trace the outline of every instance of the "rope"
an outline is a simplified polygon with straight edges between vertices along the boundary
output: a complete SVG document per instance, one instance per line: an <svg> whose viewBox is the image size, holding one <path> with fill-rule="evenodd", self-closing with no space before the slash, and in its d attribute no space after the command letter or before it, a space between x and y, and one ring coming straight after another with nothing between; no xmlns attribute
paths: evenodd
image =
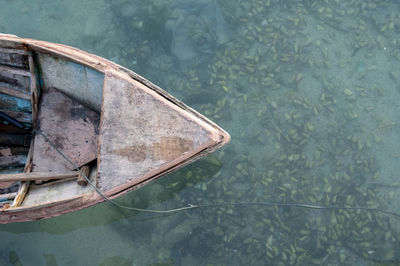
<svg viewBox="0 0 400 266"><path fill-rule="evenodd" d="M333 210L355 210L372 211L379 212L390 215L400 218L400 214L396 213L392 211L378 208L364 207L348 207L332 206L314 205L298 203L288 203L268 202L241 202L237 203L227 203L213 204L195 205L199 208L208 207L212 207L235 206L251 206L249 205L258 206L265 206L272 207L276 206L291 207L296 207L310 209Z"/></svg>
<svg viewBox="0 0 400 266"><path fill-rule="evenodd" d="M378 212L390 215L395 217L400 218L400 214L392 211L378 208L364 207L348 207L332 206L314 205L298 203L289 203L267 202L247 202L225 203L214 203L199 205L189 204L185 207L176 208L172 209L164 210L144 209L127 206L122 205L106 196L102 191L100 191L80 169L78 165L70 160L64 153L60 151L48 137L38 130L34 129L32 133L37 133L41 135L49 144L58 153L78 171L83 176L90 186L92 186L98 194L100 194L105 200L118 207L123 209L142 212L157 213L172 213L181 211L186 210L198 208L208 208L230 206L265 206L272 207L277 206L290 207L294 207L310 209L333 210L357 210Z"/></svg>
<svg viewBox="0 0 400 266"><path fill-rule="evenodd" d="M120 208L130 210L143 212L160 213L171 213L194 208L198 208L197 207L196 205L188 204L188 206L167 210L160 210L144 209L126 206L124 206L106 196L103 192L98 189L95 184L93 184L89 178L81 171L78 165L70 160L64 153L59 150L49 138L40 131L35 129L34 128L33 133L37 133L41 135L49 144L53 149L54 149L82 175L90 186L92 186L98 194L99 194L107 201Z"/></svg>

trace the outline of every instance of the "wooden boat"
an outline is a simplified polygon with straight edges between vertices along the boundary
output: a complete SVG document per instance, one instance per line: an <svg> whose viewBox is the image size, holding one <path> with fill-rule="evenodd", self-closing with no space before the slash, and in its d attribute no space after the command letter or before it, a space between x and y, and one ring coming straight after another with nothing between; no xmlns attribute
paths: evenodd
<svg viewBox="0 0 400 266"><path fill-rule="evenodd" d="M105 200L95 189L112 199L138 188L219 148L229 141L230 137L226 132L202 115L139 75L110 61L68 46L24 38L0 33L0 223L27 221L52 217L87 207ZM94 186L86 185L85 175ZM37 134L32 135L33 128Z"/></svg>

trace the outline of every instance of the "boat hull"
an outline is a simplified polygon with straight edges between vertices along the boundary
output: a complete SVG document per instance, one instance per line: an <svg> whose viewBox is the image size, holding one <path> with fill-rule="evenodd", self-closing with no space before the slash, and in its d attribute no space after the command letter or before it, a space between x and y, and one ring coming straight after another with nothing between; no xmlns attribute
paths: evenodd
<svg viewBox="0 0 400 266"><path fill-rule="evenodd" d="M10 35L0 34L0 48L22 50L32 55L38 68L37 73L39 87L44 92L51 87L56 87L69 96L76 99L100 114L99 145L96 172L91 177L97 189L112 199L127 193L218 149L230 140L230 135L214 123L157 86L134 72L105 59L68 46L30 39L25 39ZM46 191L39 186L34 187L21 206L4 209L0 213L0 223L19 222L48 218L87 207L105 200L95 189L75 189L73 180L57 185L54 189L66 194L60 199L54 197L50 200L41 202L38 196ZM36 196L35 200L30 200L30 193ZM76 190L75 194L69 192L69 188ZM51 188L46 188L48 194L52 192ZM124 118L116 123L119 117ZM76 77L72 83L71 77ZM121 101L123 104L114 104Z"/></svg>

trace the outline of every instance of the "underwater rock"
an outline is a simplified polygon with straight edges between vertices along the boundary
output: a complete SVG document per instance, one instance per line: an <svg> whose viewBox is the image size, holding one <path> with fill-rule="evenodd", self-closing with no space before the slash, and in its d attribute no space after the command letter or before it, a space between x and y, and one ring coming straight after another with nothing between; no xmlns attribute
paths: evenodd
<svg viewBox="0 0 400 266"><path fill-rule="evenodd" d="M212 54L217 46L224 44L230 39L230 31L216 0L201 0L193 1L179 0L172 8L173 18L168 19L165 25L167 33L170 34L171 46L171 53L178 59L181 66L189 64L195 59L208 54Z"/></svg>

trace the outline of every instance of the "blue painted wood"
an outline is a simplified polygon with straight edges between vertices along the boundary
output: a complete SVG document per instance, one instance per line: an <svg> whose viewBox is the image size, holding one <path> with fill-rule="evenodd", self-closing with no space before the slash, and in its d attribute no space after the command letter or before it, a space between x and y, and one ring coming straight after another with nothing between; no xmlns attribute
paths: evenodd
<svg viewBox="0 0 400 266"><path fill-rule="evenodd" d="M1 109L19 112L23 112L30 113L32 112L31 105L30 101L7 95L3 94L0 94L0 103Z"/></svg>
<svg viewBox="0 0 400 266"><path fill-rule="evenodd" d="M0 174L9 174L22 173L24 169L24 167L11 167L13 168L5 169L0 169Z"/></svg>
<svg viewBox="0 0 400 266"><path fill-rule="evenodd" d="M27 69L29 69L28 56L26 55L11 53L1 53L0 51L0 64L9 66L22 68Z"/></svg>
<svg viewBox="0 0 400 266"><path fill-rule="evenodd" d="M13 74L0 72L0 86L8 87L10 88L19 90L24 91L27 93L31 92L30 91L30 78L26 76L16 75Z"/></svg>
<svg viewBox="0 0 400 266"><path fill-rule="evenodd" d="M37 60L38 60L41 76L42 87L45 91L52 87L56 88L72 98L77 99L83 104L98 112L100 112L102 97L104 78L104 73L95 70L80 64L71 61L67 59L46 54L39 54Z"/></svg>
<svg viewBox="0 0 400 266"><path fill-rule="evenodd" d="M0 108L1 112L0 121L1 124L14 124L14 126L25 129L30 128L32 121L32 109L30 100L23 99L5 94L0 93ZM27 148L26 153L10 154L5 153L0 155L0 174L23 172L28 152ZM14 73L0 72L0 86L9 88L18 91L26 93L30 93L30 77L17 74ZM28 70L29 68L28 54L12 53L4 53L4 48L0 54L0 65L13 67L17 69L21 69ZM0 149L6 150L12 146L10 142L7 141L2 143L10 146L1 146ZM21 116L21 114L28 114L28 116L22 115L22 117L26 117L29 118L22 121L17 121ZM13 132L9 132L9 134L13 134Z"/></svg>

